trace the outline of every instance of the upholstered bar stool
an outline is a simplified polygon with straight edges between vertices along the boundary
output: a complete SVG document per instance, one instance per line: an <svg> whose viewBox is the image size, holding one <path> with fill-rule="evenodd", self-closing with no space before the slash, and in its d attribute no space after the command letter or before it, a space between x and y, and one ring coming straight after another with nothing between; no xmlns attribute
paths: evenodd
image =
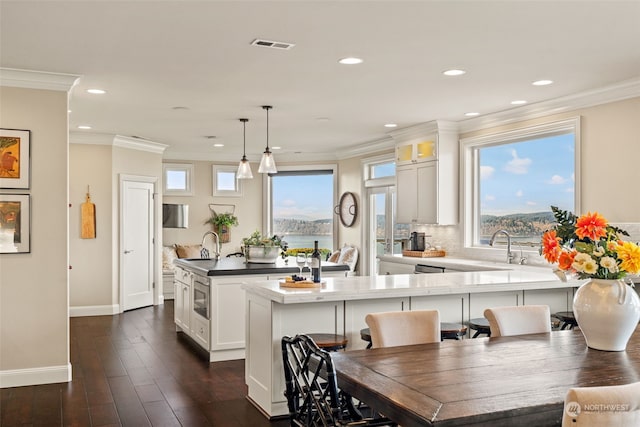
<svg viewBox="0 0 640 427"><path fill-rule="evenodd" d="M477 338L481 334L485 334L489 337L491 336L491 332L489 322L486 318L482 317L483 318L478 318L470 319L468 325L470 329L476 331L472 337L473 338Z"/></svg>
<svg viewBox="0 0 640 427"><path fill-rule="evenodd" d="M560 330L568 329L572 329L576 326L579 326L574 315L573 311L563 311L559 312L553 314L553 316L559 319L561 323Z"/></svg>
<svg viewBox="0 0 640 427"><path fill-rule="evenodd" d="M308 336L315 342L318 347L327 351L336 351L345 349L348 343L348 340L346 336L337 334L319 333L313 333L311 334L305 334Z"/></svg>

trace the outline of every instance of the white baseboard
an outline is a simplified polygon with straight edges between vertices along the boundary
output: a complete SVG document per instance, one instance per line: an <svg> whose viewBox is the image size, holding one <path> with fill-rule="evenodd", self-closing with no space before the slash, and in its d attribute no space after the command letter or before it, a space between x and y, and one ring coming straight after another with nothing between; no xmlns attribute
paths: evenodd
<svg viewBox="0 0 640 427"><path fill-rule="evenodd" d="M72 380L72 369L71 364L47 367L21 369L0 371L0 388L16 387L56 383L69 382Z"/></svg>
<svg viewBox="0 0 640 427"><path fill-rule="evenodd" d="M115 304L111 305L91 306L69 306L69 317L93 316L112 315L120 313L119 304Z"/></svg>

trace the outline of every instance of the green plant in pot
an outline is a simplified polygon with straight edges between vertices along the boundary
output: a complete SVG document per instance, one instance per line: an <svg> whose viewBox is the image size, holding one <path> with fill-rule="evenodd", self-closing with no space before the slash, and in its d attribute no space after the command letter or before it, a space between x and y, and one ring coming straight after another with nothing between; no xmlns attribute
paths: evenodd
<svg viewBox="0 0 640 427"><path fill-rule="evenodd" d="M280 238L279 236L275 235L271 237L264 236L257 230L248 237L242 239L242 243L244 251L245 257L249 263L275 263L276 260L283 248L287 247L287 243Z"/></svg>
<svg viewBox="0 0 640 427"><path fill-rule="evenodd" d="M231 213L213 213L211 217L205 221L204 225L210 224L215 232L218 234L221 243L226 243L230 241L230 227L238 225L238 218Z"/></svg>

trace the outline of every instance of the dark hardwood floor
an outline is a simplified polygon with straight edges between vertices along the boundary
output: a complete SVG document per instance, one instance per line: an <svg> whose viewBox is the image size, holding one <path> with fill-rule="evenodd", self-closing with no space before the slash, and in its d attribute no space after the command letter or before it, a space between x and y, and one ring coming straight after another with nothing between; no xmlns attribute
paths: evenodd
<svg viewBox="0 0 640 427"><path fill-rule="evenodd" d="M176 333L173 321L173 301L166 301L164 306L148 307L112 316L78 317L70 319L72 382L2 389L0 405L0 426L198 426L260 426L279 427L289 425L287 420L269 422L246 398L247 390L244 380L244 360L210 363L188 340Z"/></svg>

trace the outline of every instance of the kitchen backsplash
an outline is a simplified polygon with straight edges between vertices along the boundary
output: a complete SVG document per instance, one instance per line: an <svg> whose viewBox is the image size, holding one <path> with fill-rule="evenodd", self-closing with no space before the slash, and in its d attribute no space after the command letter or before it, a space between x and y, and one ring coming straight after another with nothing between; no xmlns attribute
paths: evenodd
<svg viewBox="0 0 640 427"><path fill-rule="evenodd" d="M441 226L420 225L412 227L411 231L424 232L426 236L425 240L433 246L440 246L447 252L447 256L467 258L501 262L505 262L505 253L503 248L498 248L494 250L480 249L470 249L462 247L462 228L459 226ZM622 229L629 233L629 237L625 237L625 240L636 242L640 242L640 223L613 223L611 224ZM549 265L544 258L538 254L536 249L528 248L524 248L524 254L527 258L527 264L532 265ZM512 244L512 250L518 257L520 250L517 244Z"/></svg>

